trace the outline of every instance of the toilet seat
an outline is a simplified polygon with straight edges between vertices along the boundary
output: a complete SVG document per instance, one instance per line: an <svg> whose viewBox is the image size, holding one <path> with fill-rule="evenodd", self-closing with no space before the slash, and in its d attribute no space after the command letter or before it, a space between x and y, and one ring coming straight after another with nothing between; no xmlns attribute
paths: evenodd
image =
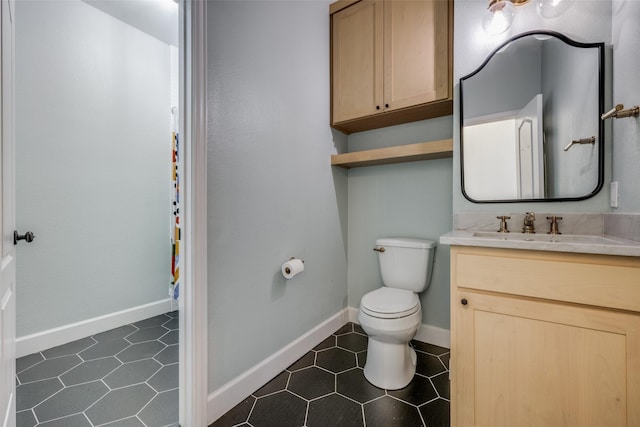
<svg viewBox="0 0 640 427"><path fill-rule="evenodd" d="M363 313L373 317L385 319L392 319L406 317L412 315L420 309L419 297L416 293L407 290L383 287L362 296L360 308Z"/></svg>

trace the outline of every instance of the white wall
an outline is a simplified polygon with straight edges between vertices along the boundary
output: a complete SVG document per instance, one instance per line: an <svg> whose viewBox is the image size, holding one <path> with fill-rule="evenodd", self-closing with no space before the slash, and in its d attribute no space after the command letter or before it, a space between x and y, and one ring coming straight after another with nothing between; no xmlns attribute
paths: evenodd
<svg viewBox="0 0 640 427"><path fill-rule="evenodd" d="M490 52L507 38L520 33L536 29L547 29L560 32L577 41L611 43L611 2L607 0L591 0L574 2L571 8L560 17L544 20L535 13L536 1L516 8L516 18L513 25L506 34L496 37L487 36L482 30L481 21L486 8L486 0L457 0L454 4L454 84L458 89L460 77L467 75L479 66ZM503 213L533 211L542 209L560 212L605 212L609 210L609 198L608 185L611 175L611 138L606 139L605 148L605 187L595 196L587 200L578 202L487 204L475 204L465 199L460 189L459 128L458 117L459 93L456 89L454 100L454 117L453 212L479 211Z"/></svg>
<svg viewBox="0 0 640 427"><path fill-rule="evenodd" d="M346 171L330 168L330 155L345 144L344 136L336 132L334 137L329 127L329 30L328 1L252 1L237 0L208 2L208 98L209 118L208 153L209 355L209 388L212 392L347 306ZM280 264L292 256L305 259L305 272L287 282L280 273Z"/></svg>
<svg viewBox="0 0 640 427"><path fill-rule="evenodd" d="M640 104L640 79L637 74L640 69L640 9L640 2L633 0L613 0L613 9L614 77L613 104L622 103L628 108ZM620 189L619 198L619 208L613 212L640 213L640 118L626 118L613 121L613 180L619 182Z"/></svg>
<svg viewBox="0 0 640 427"><path fill-rule="evenodd" d="M16 1L16 119L17 223L21 231L32 230L37 238L32 244L19 244L17 271L17 333L22 336L167 298L170 267L169 223L170 145L169 120L169 47L78 0L63 1Z"/></svg>

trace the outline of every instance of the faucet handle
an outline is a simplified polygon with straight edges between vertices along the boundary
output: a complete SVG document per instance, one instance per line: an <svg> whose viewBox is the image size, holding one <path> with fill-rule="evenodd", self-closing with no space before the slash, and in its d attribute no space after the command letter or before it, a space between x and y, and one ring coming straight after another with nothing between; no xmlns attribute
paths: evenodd
<svg viewBox="0 0 640 427"><path fill-rule="evenodd" d="M502 215L504 216L496 216L498 217L496 218L501 220L500 224L500 228L498 231L498 232L503 233L509 233L509 232L506 219L511 219L511 217L510 216L506 216Z"/></svg>
<svg viewBox="0 0 640 427"><path fill-rule="evenodd" d="M562 217L553 215L551 216L546 217L546 219L551 221L550 226L550 231L546 234L550 234L554 235L563 233L559 232L558 225L558 221L562 220L564 218Z"/></svg>

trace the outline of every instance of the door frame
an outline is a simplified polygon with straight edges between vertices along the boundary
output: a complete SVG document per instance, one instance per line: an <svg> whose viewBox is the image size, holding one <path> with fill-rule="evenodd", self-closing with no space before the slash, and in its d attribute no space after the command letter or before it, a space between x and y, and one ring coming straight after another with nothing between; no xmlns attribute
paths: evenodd
<svg viewBox="0 0 640 427"><path fill-rule="evenodd" d="M2 0L0 7L0 72L0 152L0 200L3 204L0 214L0 258L1 262L0 275L0 425L4 427L16 427L16 382L15 378L16 304L15 288L16 284L15 266L16 262L16 248L14 239L15 221L15 137L14 117L15 93L15 0Z"/></svg>
<svg viewBox="0 0 640 427"><path fill-rule="evenodd" d="M185 252L184 269L186 274L179 311L180 331L180 426L208 426L207 401L208 396L207 269L207 152L206 148L207 126L207 85L206 0L180 0L180 63L181 109L183 116L180 132L184 141L185 163Z"/></svg>

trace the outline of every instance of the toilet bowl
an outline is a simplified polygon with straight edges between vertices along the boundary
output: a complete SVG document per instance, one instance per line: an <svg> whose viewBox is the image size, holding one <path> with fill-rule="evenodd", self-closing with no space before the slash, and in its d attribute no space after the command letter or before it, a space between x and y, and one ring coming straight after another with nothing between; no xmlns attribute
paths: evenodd
<svg viewBox="0 0 640 427"><path fill-rule="evenodd" d="M415 352L409 343L415 336L422 320L422 312L418 293L424 291L429 286L435 242L422 239L394 238L376 240L384 286L362 296L358 317L359 323L368 336L368 345L367 358L364 370L365 378L376 387L392 390L406 387L411 381L415 373L417 360Z"/></svg>

